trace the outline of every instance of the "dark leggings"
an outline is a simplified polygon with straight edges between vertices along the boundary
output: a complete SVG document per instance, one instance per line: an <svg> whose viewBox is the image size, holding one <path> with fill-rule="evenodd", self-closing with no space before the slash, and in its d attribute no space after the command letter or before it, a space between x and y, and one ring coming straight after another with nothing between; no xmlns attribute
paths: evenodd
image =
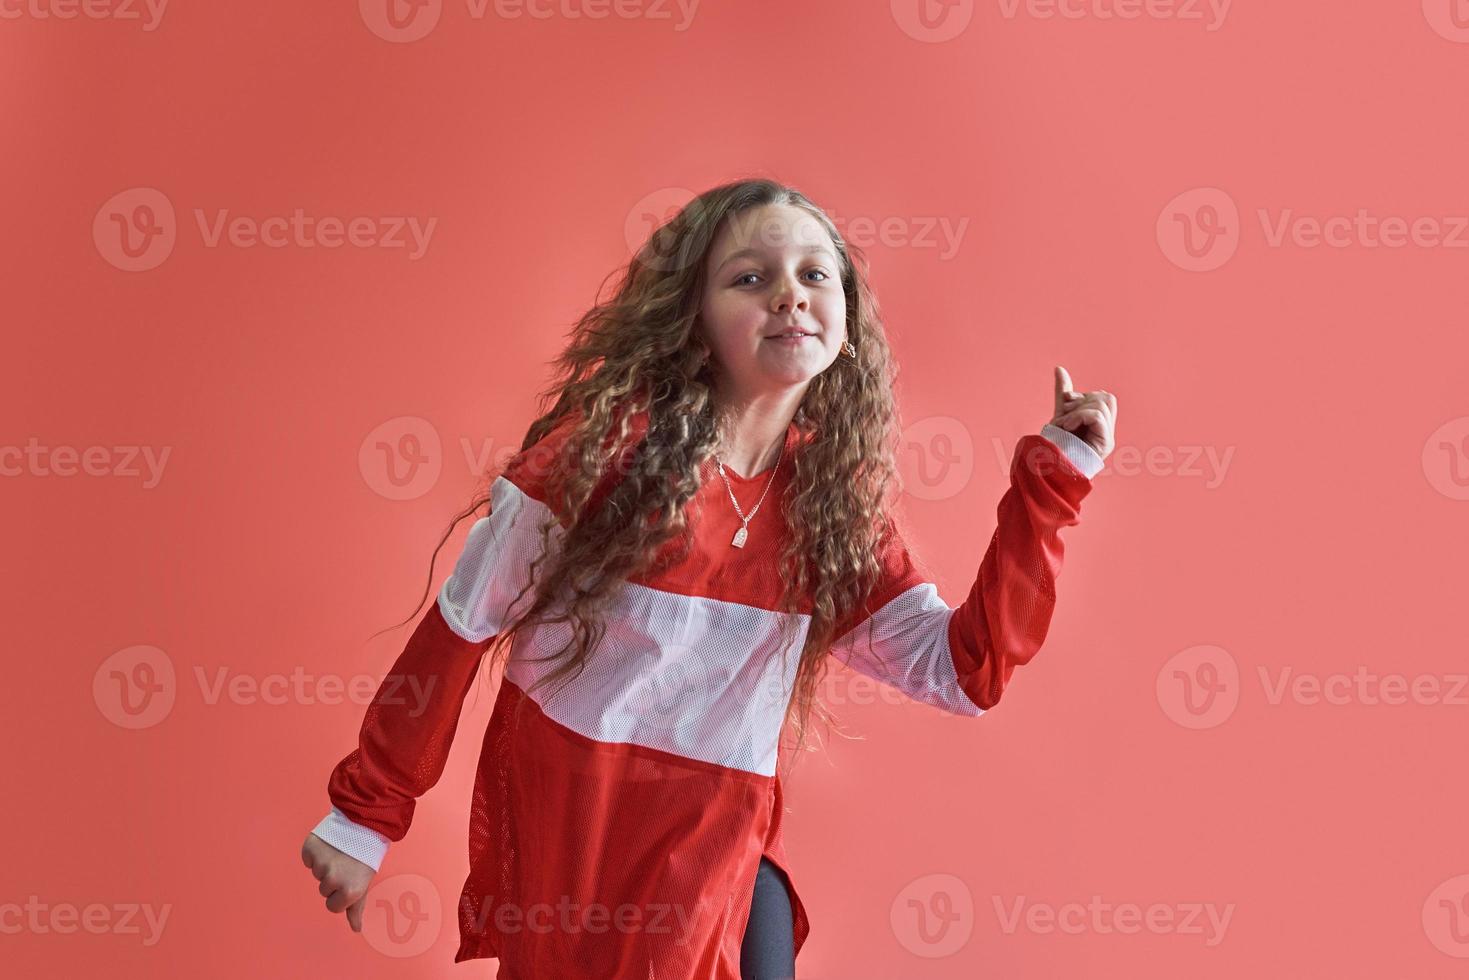
<svg viewBox="0 0 1469 980"><path fill-rule="evenodd" d="M748 922L741 946L740 972L742 980L790 980L794 977L793 914L784 874L771 862L762 856L758 867Z"/></svg>

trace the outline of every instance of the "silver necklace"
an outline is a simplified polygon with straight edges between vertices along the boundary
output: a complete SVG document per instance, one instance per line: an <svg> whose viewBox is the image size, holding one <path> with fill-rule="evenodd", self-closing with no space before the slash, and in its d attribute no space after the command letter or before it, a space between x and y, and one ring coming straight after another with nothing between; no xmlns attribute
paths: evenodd
<svg viewBox="0 0 1469 980"><path fill-rule="evenodd" d="M758 510L773 482L774 477L783 457L784 440L783 440L776 464L771 468L771 475L759 500L748 516L744 514L733 492L722 463L716 453L715 457L718 470L737 513L741 517L742 524L735 534L731 542L734 547L744 547L748 534L748 524Z"/></svg>

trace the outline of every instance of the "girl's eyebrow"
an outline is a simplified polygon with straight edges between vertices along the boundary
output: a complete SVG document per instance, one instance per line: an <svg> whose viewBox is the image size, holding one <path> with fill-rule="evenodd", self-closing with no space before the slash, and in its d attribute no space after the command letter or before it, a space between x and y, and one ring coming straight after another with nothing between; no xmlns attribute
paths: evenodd
<svg viewBox="0 0 1469 980"><path fill-rule="evenodd" d="M725 265L738 259L746 257L758 257L763 254L761 250L751 247L747 247L729 254L716 268L716 272L723 269ZM829 258L835 261L835 256L827 245L814 244L804 247L801 251L808 254L813 253L826 253Z"/></svg>

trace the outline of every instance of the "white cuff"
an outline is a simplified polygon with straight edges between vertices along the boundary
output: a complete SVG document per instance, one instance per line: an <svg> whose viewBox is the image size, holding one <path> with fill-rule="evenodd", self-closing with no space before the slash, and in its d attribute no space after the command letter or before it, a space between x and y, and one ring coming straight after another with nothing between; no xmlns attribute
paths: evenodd
<svg viewBox="0 0 1469 980"><path fill-rule="evenodd" d="M1105 461L1087 442L1074 434L1056 425L1048 423L1041 430L1040 434L1058 447L1066 458L1090 481L1103 467Z"/></svg>
<svg viewBox="0 0 1469 980"><path fill-rule="evenodd" d="M378 871L387 852L390 839L380 833L350 820L341 810L333 806L330 812L311 832L328 844L351 857Z"/></svg>

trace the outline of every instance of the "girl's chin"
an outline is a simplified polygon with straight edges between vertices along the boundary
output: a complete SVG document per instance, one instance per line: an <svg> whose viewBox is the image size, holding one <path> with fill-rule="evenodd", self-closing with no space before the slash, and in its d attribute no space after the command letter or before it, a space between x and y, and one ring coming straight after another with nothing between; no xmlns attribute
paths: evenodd
<svg viewBox="0 0 1469 980"><path fill-rule="evenodd" d="M808 365L813 369L819 371L828 360L827 353L815 339L807 339L793 343L775 340L763 340L757 356L760 362L767 365Z"/></svg>
<svg viewBox="0 0 1469 980"><path fill-rule="evenodd" d="M744 364L743 369L729 374L745 379L742 386L752 388L787 388L808 383L829 367L831 361L824 357L821 349L813 347L810 353L792 351L780 352L774 350L773 344L771 352L757 356Z"/></svg>
<svg viewBox="0 0 1469 980"><path fill-rule="evenodd" d="M782 369L767 368L759 373L762 380L769 385L783 386L788 387L807 383L821 373L818 366L792 365Z"/></svg>

